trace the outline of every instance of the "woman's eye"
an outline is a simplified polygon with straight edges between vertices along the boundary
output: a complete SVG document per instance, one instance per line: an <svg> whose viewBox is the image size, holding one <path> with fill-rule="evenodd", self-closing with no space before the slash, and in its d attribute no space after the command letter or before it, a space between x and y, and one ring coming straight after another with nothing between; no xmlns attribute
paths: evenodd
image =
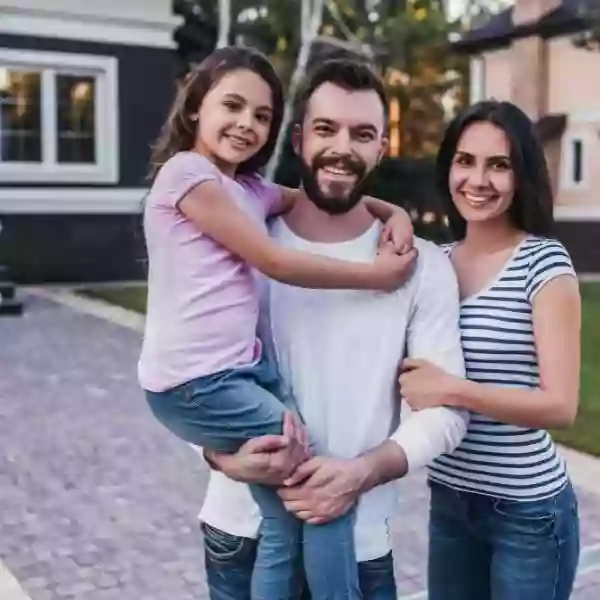
<svg viewBox="0 0 600 600"><path fill-rule="evenodd" d="M239 110L241 107L242 106L238 103L229 101L225 101L227 102L224 102L224 106L230 110L233 111Z"/></svg>

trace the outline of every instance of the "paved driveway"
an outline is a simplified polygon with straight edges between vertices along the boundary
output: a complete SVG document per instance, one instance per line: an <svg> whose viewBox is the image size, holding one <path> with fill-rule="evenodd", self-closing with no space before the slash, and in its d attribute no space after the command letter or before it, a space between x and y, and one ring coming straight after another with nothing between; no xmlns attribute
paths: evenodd
<svg viewBox="0 0 600 600"><path fill-rule="evenodd" d="M31 600L198 600L207 598L203 572L202 546L196 520L206 481L206 470L195 453L156 424L145 405L136 382L135 367L140 345L140 333L37 296L26 296L26 315L20 319L0 319L0 561L11 571ZM394 522L394 541L401 598L423 598L427 495L422 476L409 478L401 484L400 514L409 516ZM584 552L575 598L581 600L600 599L600 497L579 486ZM0 600L9 600L8 591L3 592L0 584Z"/></svg>

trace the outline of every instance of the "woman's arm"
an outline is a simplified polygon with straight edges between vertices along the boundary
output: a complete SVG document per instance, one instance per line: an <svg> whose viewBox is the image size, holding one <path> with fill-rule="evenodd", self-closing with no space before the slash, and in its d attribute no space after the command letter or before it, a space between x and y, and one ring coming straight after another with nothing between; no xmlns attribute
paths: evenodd
<svg viewBox="0 0 600 600"><path fill-rule="evenodd" d="M571 426L577 414L579 392L581 303L577 280L569 275L562 275L547 283L534 297L532 306L534 336L540 372L540 386L534 390L495 386L462 379L449 375L430 364L419 361L405 361L406 372L400 377L401 392L414 409L443 405L460 407L489 416L499 421L525 427L540 429L565 428Z"/></svg>
<svg viewBox="0 0 600 600"><path fill-rule="evenodd" d="M178 204L179 209L202 231L266 275L279 281L300 287L338 289L371 289L390 291L399 287L410 275L414 254L397 256L392 253L385 253L377 257L372 264L338 260L279 247L234 202L217 181L207 181L192 189Z"/></svg>
<svg viewBox="0 0 600 600"><path fill-rule="evenodd" d="M540 372L540 384L537 390L525 390L514 388L500 388L489 385L484 385L465 380L461 382L457 396L458 404L468 409L482 413L503 422L542 429L568 427L573 424L577 413L579 396L580 358L581 301L576 279L570 276L561 276L550 282L537 294L533 302L533 323L535 342Z"/></svg>

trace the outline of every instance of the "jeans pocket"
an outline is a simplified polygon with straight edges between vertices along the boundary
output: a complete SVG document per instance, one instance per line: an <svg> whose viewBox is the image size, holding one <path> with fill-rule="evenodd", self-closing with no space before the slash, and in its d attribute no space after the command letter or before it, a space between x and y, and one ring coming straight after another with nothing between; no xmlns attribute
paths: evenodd
<svg viewBox="0 0 600 600"><path fill-rule="evenodd" d="M507 525L521 533L539 536L554 534L556 529L557 513L555 497L547 499L534 501L520 501L501 499L496 499L493 504L493 509L496 516L501 518L504 524Z"/></svg>
<svg viewBox="0 0 600 600"><path fill-rule="evenodd" d="M204 544L207 555L210 560L221 563L226 562L233 562L244 558L252 553L256 546L256 540L230 534L214 527L206 523L202 523L201 528L204 538Z"/></svg>

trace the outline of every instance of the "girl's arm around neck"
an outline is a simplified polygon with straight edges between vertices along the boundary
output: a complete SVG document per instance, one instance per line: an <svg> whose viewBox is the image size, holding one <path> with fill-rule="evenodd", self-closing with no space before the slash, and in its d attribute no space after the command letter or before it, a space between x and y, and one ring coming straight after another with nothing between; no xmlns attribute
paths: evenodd
<svg viewBox="0 0 600 600"><path fill-rule="evenodd" d="M380 241L380 249L390 242L397 253L408 252L413 246L413 238L414 230L411 217L405 209L386 201L369 196L365 196L362 201L371 215L385 224ZM281 199L272 211L272 217L290 212L300 195L300 191L283 186L279 186L281 193Z"/></svg>
<svg viewBox="0 0 600 600"><path fill-rule="evenodd" d="M192 189L178 204L178 208L203 232L270 278L299 287L341 289L368 289L390 291L401 286L410 275L414 258L414 252L399 256L388 252L377 257L374 263L358 263L333 259L280 247L238 207L219 183L215 181L206 181Z"/></svg>

